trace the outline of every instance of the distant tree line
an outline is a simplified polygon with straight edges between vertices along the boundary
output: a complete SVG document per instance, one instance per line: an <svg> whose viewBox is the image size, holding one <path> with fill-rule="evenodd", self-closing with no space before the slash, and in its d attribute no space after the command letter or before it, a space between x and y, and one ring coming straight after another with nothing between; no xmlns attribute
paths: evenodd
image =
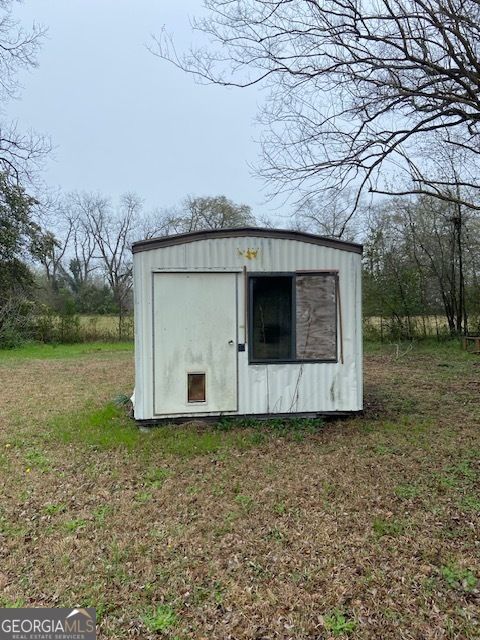
<svg viewBox="0 0 480 640"><path fill-rule="evenodd" d="M187 197L178 207L146 214L140 197L126 193L115 206L110 199L97 194L75 193L64 196L45 211L19 187L12 187L5 181L0 183L0 293L0 344L13 345L26 338L54 339L69 336L75 339L79 314L113 314L118 317L117 335L120 340L125 337L125 324L132 311L132 264L131 243L138 239L197 230L252 225L255 221L249 206L232 202L224 196L208 197ZM61 335L53 329L57 324L61 329Z"/></svg>
<svg viewBox="0 0 480 640"><path fill-rule="evenodd" d="M295 227L334 237L339 237L338 229L343 228L341 238L362 242L364 246L363 265L363 311L366 322L366 337L389 340L421 338L435 335L440 338L480 333L480 212L453 201L442 200L421 194L386 199L358 207L353 218L340 197L335 203L325 204L322 198L313 199L298 210L293 221ZM350 217L345 226L345 216Z"/></svg>
<svg viewBox="0 0 480 640"><path fill-rule="evenodd" d="M132 306L132 264L131 243L137 239L199 230L254 225L256 221L248 205L236 204L224 197L188 197L178 207L146 214L139 196L126 193L115 206L108 198L96 194L72 193L57 201L48 214L19 187L12 186L5 179L0 182L0 344L9 345L28 337L46 339L53 334L46 320L60 319L64 338L78 322L78 315L110 314L118 317L116 334L120 340L126 335L125 322L130 322ZM390 199L359 208L355 218L349 220L341 236L364 242L363 280L364 315L379 320L368 329L370 337L390 339L410 339L424 335L457 335L480 332L480 216L477 211L455 203L423 195ZM344 226L342 200L326 207L314 200L297 211L289 226L338 238L338 228Z"/></svg>
<svg viewBox="0 0 480 640"><path fill-rule="evenodd" d="M434 333L441 335L458 335L480 332L480 216L470 209L465 209L456 203L441 201L424 195L411 199L397 199L388 201L371 212L367 224L364 258L364 315L382 318L383 325L376 328L389 338L411 338Z"/></svg>

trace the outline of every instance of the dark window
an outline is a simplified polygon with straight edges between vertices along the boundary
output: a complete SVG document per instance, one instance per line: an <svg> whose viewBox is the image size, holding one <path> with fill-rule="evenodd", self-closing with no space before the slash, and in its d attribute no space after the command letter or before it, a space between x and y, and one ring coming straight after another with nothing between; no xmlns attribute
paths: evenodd
<svg viewBox="0 0 480 640"><path fill-rule="evenodd" d="M250 281L251 319L251 359L256 361L273 360L289 360L293 358L292 317L292 276L287 276L251 277Z"/></svg>
<svg viewBox="0 0 480 640"><path fill-rule="evenodd" d="M250 293L249 334L250 335L249 358L251 362L337 361L337 274L332 272L318 273L313 272L288 275L249 276Z"/></svg>
<svg viewBox="0 0 480 640"><path fill-rule="evenodd" d="M202 402L206 401L205 377L205 373L188 373L188 403Z"/></svg>

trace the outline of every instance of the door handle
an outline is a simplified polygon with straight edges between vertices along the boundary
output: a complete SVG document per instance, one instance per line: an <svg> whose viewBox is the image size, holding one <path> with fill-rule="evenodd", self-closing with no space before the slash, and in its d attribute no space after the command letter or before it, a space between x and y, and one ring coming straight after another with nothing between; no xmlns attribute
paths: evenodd
<svg viewBox="0 0 480 640"><path fill-rule="evenodd" d="M229 340L228 344L231 345L235 344L234 343L234 340Z"/></svg>

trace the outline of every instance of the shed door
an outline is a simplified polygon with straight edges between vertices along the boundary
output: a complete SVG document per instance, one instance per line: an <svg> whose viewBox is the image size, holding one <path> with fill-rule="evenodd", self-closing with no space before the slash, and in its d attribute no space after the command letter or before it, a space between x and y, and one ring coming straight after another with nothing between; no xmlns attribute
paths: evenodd
<svg viewBox="0 0 480 640"><path fill-rule="evenodd" d="M237 411L237 348L236 275L227 273L156 273L154 277L154 304L153 309L154 329L154 410L156 415Z"/></svg>

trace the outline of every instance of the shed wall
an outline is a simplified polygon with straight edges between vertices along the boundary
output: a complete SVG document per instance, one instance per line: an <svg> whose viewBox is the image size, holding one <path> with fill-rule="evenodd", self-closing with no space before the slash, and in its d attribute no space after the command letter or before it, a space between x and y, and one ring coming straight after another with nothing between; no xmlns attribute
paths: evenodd
<svg viewBox="0 0 480 640"><path fill-rule="evenodd" d="M291 272L305 270L338 270L343 329L343 363L248 364L248 350L238 353L238 414L360 411L363 405L361 293L361 254L288 239L253 237L207 239L134 253L135 340L136 385L135 394L135 417L140 420L157 418L153 410L153 330L152 307L153 273L160 271L229 271L238 273L238 342L244 342L245 324L244 266L250 272ZM215 317L215 307L212 307L212 322Z"/></svg>

